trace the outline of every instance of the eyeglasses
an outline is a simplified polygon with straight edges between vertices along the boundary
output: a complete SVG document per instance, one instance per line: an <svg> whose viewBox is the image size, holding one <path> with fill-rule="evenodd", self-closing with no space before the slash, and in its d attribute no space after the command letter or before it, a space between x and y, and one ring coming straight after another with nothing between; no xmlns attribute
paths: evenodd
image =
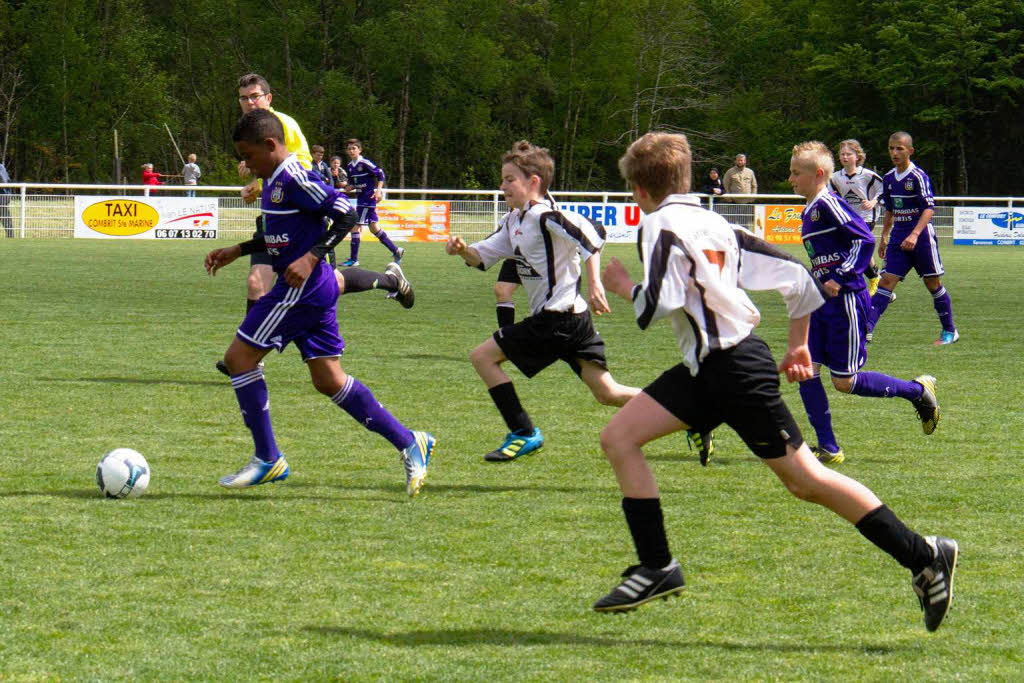
<svg viewBox="0 0 1024 683"><path fill-rule="evenodd" d="M268 93L256 93L258 94L246 95L240 95L237 100L242 103L249 102L255 102L266 95Z"/></svg>

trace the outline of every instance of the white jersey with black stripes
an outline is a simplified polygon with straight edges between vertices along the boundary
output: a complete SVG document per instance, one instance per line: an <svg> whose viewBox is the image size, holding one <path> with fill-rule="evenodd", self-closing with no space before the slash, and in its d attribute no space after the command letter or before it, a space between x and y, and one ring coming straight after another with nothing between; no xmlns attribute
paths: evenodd
<svg viewBox="0 0 1024 683"><path fill-rule="evenodd" d="M858 166L853 174L849 174L843 169L836 170L829 179L829 187L847 202L869 226L873 225L879 207L865 208L863 205L865 201L878 199L882 193L883 187L882 178L872 170Z"/></svg>
<svg viewBox="0 0 1024 683"><path fill-rule="evenodd" d="M633 303L639 326L645 330L652 322L666 317L671 320L684 361L693 376L698 375L700 363L710 352L730 348L749 336L760 321L760 314L744 290L777 290L784 298L790 318L807 315L823 304L824 297L817 282L798 260L741 228L731 225L720 215L702 208L696 196L676 194L667 196L656 210L641 220L638 245L644 269L644 282L633 290Z"/></svg>
<svg viewBox="0 0 1024 683"><path fill-rule="evenodd" d="M549 201L534 202L527 210L514 210L502 217L495 232L484 239L471 245L481 257L481 269L487 269L503 259L514 259L519 276L529 296L531 313L537 314L543 311L583 313L589 306L579 293L582 260L589 259L602 248L605 238L604 227L575 212L553 209Z"/></svg>

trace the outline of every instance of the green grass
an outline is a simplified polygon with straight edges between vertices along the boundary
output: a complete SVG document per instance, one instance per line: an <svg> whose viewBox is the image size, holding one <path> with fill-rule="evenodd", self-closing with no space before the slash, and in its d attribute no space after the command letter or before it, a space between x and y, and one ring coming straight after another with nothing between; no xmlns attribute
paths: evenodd
<svg viewBox="0 0 1024 683"><path fill-rule="evenodd" d="M938 325L927 293L917 280L902 284L870 347L869 368L904 377L936 374L944 419L933 437L923 437L911 406L902 402L831 394L836 429L848 458L841 470L868 484L915 529L957 537L962 550L953 609L938 633L926 634L907 573L829 511L794 500L728 429L719 430L716 458L702 470L680 435L656 441L647 451L659 480L672 548L683 564L689 585L681 598L624 616L593 614L589 605L614 585L622 568L634 561L614 479L598 447L598 433L610 416L562 364L529 381L513 371L520 396L548 440L544 452L503 466L481 461L506 431L466 356L494 328L493 277L464 267L433 245L410 245L405 270L417 289L417 307L407 312L377 292L341 298L340 323L348 345L342 364L409 426L433 430L440 444L423 494L410 503L397 455L384 440L364 430L314 390L294 348L268 358L266 369L276 432L294 472L285 483L238 492L220 490L215 481L247 459L251 445L229 385L212 367L231 339L243 309L245 265L235 264L211 280L200 267L209 243L0 239L0 436L4 467L0 483L0 553L5 583L0 599L0 679L425 679L1012 680L1024 669L1020 503L1024 496L1020 453L1024 429L1019 304L1024 298L1024 249L944 246L961 342L935 349ZM617 380L641 386L679 359L667 324L640 333L626 304L613 302L614 314L598 320ZM104 501L92 481L101 454L120 445L138 449L154 468L150 491L138 501ZM765 317L760 332L779 353L786 321L780 299L772 293L755 297ZM810 434L795 387L786 385L784 395L802 427ZM387 251L367 243L363 265L382 269ZM608 252L634 264L632 247L613 245Z"/></svg>

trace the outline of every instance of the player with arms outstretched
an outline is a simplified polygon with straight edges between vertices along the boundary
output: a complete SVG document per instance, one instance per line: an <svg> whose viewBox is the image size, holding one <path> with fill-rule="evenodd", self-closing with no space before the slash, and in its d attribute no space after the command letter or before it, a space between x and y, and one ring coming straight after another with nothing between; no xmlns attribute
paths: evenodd
<svg viewBox="0 0 1024 683"><path fill-rule="evenodd" d="M809 378L813 372L807 337L810 314L824 302L819 284L797 260L700 206L698 197L690 196L691 152L685 135L649 133L630 145L619 166L645 216L641 221L639 246L644 273L642 284L635 284L622 264L613 258L602 276L608 290L633 303L641 330L666 317L672 322L683 361L660 376L620 409L601 433L601 445L612 466L623 495L622 507L641 563L626 568L623 581L593 606L598 612L627 611L655 599L680 592L684 586L683 572L669 550L657 484L641 448L648 442L690 426L705 431L725 421L797 498L823 505L855 525L864 536L910 570L928 630L936 630L949 609L958 547L954 540L938 537L924 538L908 528L867 487L821 464L812 454L780 395L778 373L783 371L790 382ZM786 354L777 369L768 346L752 333L761 316L744 290L777 289L785 299L790 320Z"/></svg>
<svg viewBox="0 0 1024 683"><path fill-rule="evenodd" d="M843 393L882 398L900 397L910 401L917 411L925 434L932 434L941 416L935 395L935 377L922 375L910 381L875 372L859 371L867 360L866 331L870 304L863 273L873 251L874 239L869 226L844 200L829 190L827 186L834 164L830 151L821 142L804 142L793 148L789 181L795 192L808 200L802 214L802 239L811 262L812 273L826 294L825 304L810 315L809 346L814 368L813 376L800 382L799 391L810 422L817 435L818 444L810 450L825 464L843 463L844 455L833 431L829 401L820 377L820 366L827 365L834 387Z"/></svg>
<svg viewBox="0 0 1024 683"><path fill-rule="evenodd" d="M252 434L255 450L250 460L238 471L219 480L226 488L243 488L285 479L290 471L276 444L270 420L268 393L260 362L273 348L282 351L290 342L296 345L308 367L314 387L368 429L381 435L398 449L405 469L408 495L415 496L423 484L436 439L428 433L410 431L389 413L366 386L344 371L338 360L345 347L336 322L337 278L322 256L339 242L355 224L356 216L346 196L303 167L285 145L281 121L269 111L253 110L241 118L232 136L238 153L252 172L265 181L261 204L265 230L246 243L211 251L205 258L205 268L212 275L241 256L257 252L269 253L278 278L271 290L251 307L224 357L245 423ZM332 218L331 230L325 233L324 217Z"/></svg>

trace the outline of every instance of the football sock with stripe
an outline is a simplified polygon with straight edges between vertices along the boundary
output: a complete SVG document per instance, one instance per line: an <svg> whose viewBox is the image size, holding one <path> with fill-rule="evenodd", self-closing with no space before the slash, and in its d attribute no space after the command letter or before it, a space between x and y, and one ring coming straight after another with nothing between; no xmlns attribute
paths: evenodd
<svg viewBox="0 0 1024 683"><path fill-rule="evenodd" d="M651 569L662 569L672 562L672 557L669 550L659 498L635 498L623 497L622 507L641 565Z"/></svg>
<svg viewBox="0 0 1024 683"><path fill-rule="evenodd" d="M799 393L809 420L816 433L818 446L834 453L840 450L833 430L831 414L828 398L819 374L810 379L799 382Z"/></svg>
<svg viewBox="0 0 1024 683"><path fill-rule="evenodd" d="M379 434L388 440L396 448L401 450L412 444L414 440L411 432L380 404L368 387L349 375L342 389L332 396L331 400L369 430Z"/></svg>
<svg viewBox="0 0 1024 683"><path fill-rule="evenodd" d="M868 330L873 330L878 320L891 302L892 298L892 291L883 288L879 286L875 293L871 298L871 309L868 313Z"/></svg>
<svg viewBox="0 0 1024 683"><path fill-rule="evenodd" d="M396 292L398 288L398 278L393 275L355 267L340 270L344 280L344 290L343 295L367 291L373 289L380 289L390 292Z"/></svg>
<svg viewBox="0 0 1024 683"><path fill-rule="evenodd" d="M280 455L274 436L270 420L268 392L262 368L258 368L238 375L231 376L231 382L236 394L243 420L253 437L255 456L266 462L275 462Z"/></svg>
<svg viewBox="0 0 1024 683"><path fill-rule="evenodd" d="M933 550L920 535L910 529L884 504L868 513L854 525L862 535L878 547L890 555L915 575L933 562Z"/></svg>
<svg viewBox="0 0 1024 683"><path fill-rule="evenodd" d="M498 302L496 306L496 312L498 328L506 327L515 323L515 302Z"/></svg>
<svg viewBox="0 0 1024 683"><path fill-rule="evenodd" d="M533 432L534 426L530 418L521 405L512 382L505 382L489 389L490 396L504 419L510 432L522 435L527 435Z"/></svg>
<svg viewBox="0 0 1024 683"><path fill-rule="evenodd" d="M938 315L943 331L953 332L955 328L953 317L951 299L945 287L940 285L939 289L932 293L934 307Z"/></svg>
<svg viewBox="0 0 1024 683"><path fill-rule="evenodd" d="M350 235L350 259L353 261L358 261L358 255L361 238L359 232L352 232Z"/></svg>
<svg viewBox="0 0 1024 683"><path fill-rule="evenodd" d="M380 243L392 252L394 255L397 249L396 245L392 242L387 234L385 230L381 230L375 235Z"/></svg>
<svg viewBox="0 0 1024 683"><path fill-rule="evenodd" d="M882 373L868 371L858 373L851 378L853 383L850 393L860 396L873 397L899 397L912 401L920 398L923 391L922 385L913 381L904 380L886 375Z"/></svg>

